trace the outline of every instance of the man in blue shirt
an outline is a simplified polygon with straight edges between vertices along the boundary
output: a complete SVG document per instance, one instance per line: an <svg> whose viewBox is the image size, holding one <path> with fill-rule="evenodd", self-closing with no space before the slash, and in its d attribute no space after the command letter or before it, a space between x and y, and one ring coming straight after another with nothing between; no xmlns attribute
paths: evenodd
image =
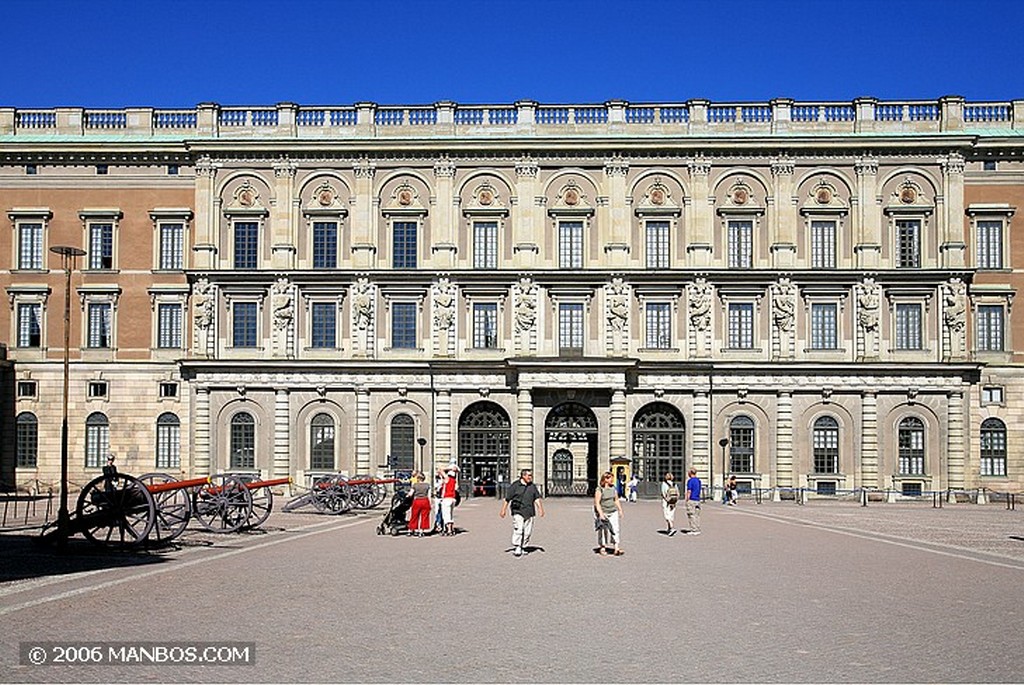
<svg viewBox="0 0 1024 685"><path fill-rule="evenodd" d="M688 472L689 477L686 484L686 492L685 509L689 528L686 534L693 535L697 535L701 534L700 525L700 510L701 492L702 488L700 479L696 475L696 469L692 468Z"/></svg>

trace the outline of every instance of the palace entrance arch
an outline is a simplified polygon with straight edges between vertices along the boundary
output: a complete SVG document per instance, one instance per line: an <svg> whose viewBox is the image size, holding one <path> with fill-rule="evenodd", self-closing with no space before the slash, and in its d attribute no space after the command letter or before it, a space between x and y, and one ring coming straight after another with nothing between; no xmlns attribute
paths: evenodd
<svg viewBox="0 0 1024 685"><path fill-rule="evenodd" d="M568 401L556 405L548 412L545 422L545 449L546 465L545 482L547 495L591 495L597 486L598 470L598 426L595 414L589 407L578 402Z"/></svg>
<svg viewBox="0 0 1024 685"><path fill-rule="evenodd" d="M504 409L494 402L480 401L470 405L461 414L458 425L458 463L461 471L460 480L463 485L488 483L492 485L499 482L510 483L511 447L511 421Z"/></svg>
<svg viewBox="0 0 1024 685"><path fill-rule="evenodd" d="M660 484L666 473L671 472L677 483L685 483L685 424L681 412L675 407L665 402L651 402L638 411L633 422L633 472L639 479L638 492L639 496L660 496Z"/></svg>

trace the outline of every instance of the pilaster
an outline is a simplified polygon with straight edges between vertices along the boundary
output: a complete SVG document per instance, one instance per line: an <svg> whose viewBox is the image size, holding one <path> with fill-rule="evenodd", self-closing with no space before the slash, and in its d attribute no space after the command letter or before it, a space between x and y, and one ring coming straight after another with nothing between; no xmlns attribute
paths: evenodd
<svg viewBox="0 0 1024 685"><path fill-rule="evenodd" d="M290 473L290 436L291 426L289 400L289 390L285 388L275 388L273 464L272 477L276 478L287 477Z"/></svg>
<svg viewBox="0 0 1024 685"><path fill-rule="evenodd" d="M515 461L516 467L514 473L509 475L509 479L521 470L527 468L536 469L539 465L534 464L534 431L532 394L530 389L521 388L518 392L517 401L516 433L515 448Z"/></svg>
<svg viewBox="0 0 1024 685"><path fill-rule="evenodd" d="M628 456L627 445L627 418L625 389L617 388L613 390L610 407L610 432L609 453L611 458Z"/></svg>
<svg viewBox="0 0 1024 685"><path fill-rule="evenodd" d="M270 223L271 235L271 264L274 269L295 269L296 245L294 230L293 207L294 187L297 165L285 157L274 162L273 167L275 179L274 184L275 202L271 209Z"/></svg>
<svg viewBox="0 0 1024 685"><path fill-rule="evenodd" d="M878 471L878 435L877 392L869 391L863 394L862 401L862 415L861 419L862 429L860 452L860 486L868 488L876 488L884 486L879 480Z"/></svg>
<svg viewBox="0 0 1024 685"><path fill-rule="evenodd" d="M856 242L854 248L857 269L876 269L880 266L881 256L881 216L877 194L878 160L869 158L859 158L855 164L857 187L858 209L854 214L859 230L855 227Z"/></svg>
<svg viewBox="0 0 1024 685"><path fill-rule="evenodd" d="M964 233L965 210L964 203L964 181L965 159L959 152L953 152L942 162L943 178L944 211L942 215L942 243L940 247L941 262L943 269L964 268L966 263L966 243ZM937 207L937 211L943 208Z"/></svg>
<svg viewBox="0 0 1024 685"><path fill-rule="evenodd" d="M435 402L434 451L434 468L448 464L453 457L452 442L453 429L452 422L452 414L451 391L447 389L437 390Z"/></svg>
<svg viewBox="0 0 1024 685"><path fill-rule="evenodd" d="M514 221L512 235L513 263L517 268L530 269L537 267L539 255L539 246L534 240L544 232L539 230L535 234L535 227L539 228L545 225L544 209L543 198L539 197L539 166L531 157L525 157L514 165L517 179L516 189L520 210Z"/></svg>
<svg viewBox="0 0 1024 685"><path fill-rule="evenodd" d="M619 156L606 161L604 166L605 182L608 198L608 207L603 213L603 226L599 226L600 233L604 236L603 247L607 266L611 268L622 268L628 265L630 248L630 230L632 223L629 214L629 200L626 187L629 164Z"/></svg>
<svg viewBox="0 0 1024 685"><path fill-rule="evenodd" d="M690 239L686 246L688 267L706 267L711 265L713 245L713 220L714 198L711 194L709 177L711 168L711 162L703 157L697 157L689 165L693 200L690 221L692 229L689 233Z"/></svg>
<svg viewBox="0 0 1024 685"><path fill-rule="evenodd" d="M792 391L780 391L777 398L776 421L776 474L774 480L779 487L793 487L795 483L793 444L793 402Z"/></svg>
<svg viewBox="0 0 1024 685"><path fill-rule="evenodd" d="M433 243L431 247L434 267L438 269L450 269L456 266L457 249L456 230L461 221L455 208L454 187L455 165L445 157L435 162L433 169L435 177L436 194L437 200L435 205L431 222L431 230L433 237Z"/></svg>
<svg viewBox="0 0 1024 685"><path fill-rule="evenodd" d="M196 476L206 476L211 474L211 462L210 439L211 432L210 419L210 392L208 387L198 385L194 397L195 405L193 434L191 452L193 471Z"/></svg>
<svg viewBox="0 0 1024 685"><path fill-rule="evenodd" d="M356 412L354 468L356 473L349 475L366 474L371 473L370 438L371 434L370 395L369 391L364 385L355 388Z"/></svg>
<svg viewBox="0 0 1024 685"><path fill-rule="evenodd" d="M797 207L793 197L793 179L795 166L793 160L788 158L772 160L771 167L774 201L768 208L769 235L771 236L771 252L773 268L789 268L795 265L796 257L796 245Z"/></svg>
<svg viewBox="0 0 1024 685"><path fill-rule="evenodd" d="M353 169L355 177L355 193L351 224L352 236L352 260L355 268L364 269L373 268L376 255L376 216L373 184L375 173L375 164L364 159L354 164Z"/></svg>
<svg viewBox="0 0 1024 685"><path fill-rule="evenodd" d="M216 240L219 229L219 217L216 211L215 192L215 184L217 165L207 155L199 159L195 165L196 180L195 185L195 238L193 247L194 255L192 259L192 267L199 270L210 270L215 268L217 255Z"/></svg>
<svg viewBox="0 0 1024 685"><path fill-rule="evenodd" d="M710 428L711 424L711 404L709 392L702 389L696 391L694 398L693 417L693 454L691 466L697 470L698 474L708 476L708 486L713 488L714 484L710 482L711 452Z"/></svg>
<svg viewBox="0 0 1024 685"><path fill-rule="evenodd" d="M961 490L967 487L965 476L966 472L966 462L964 424L964 394L962 390L951 392L948 399L948 413L947 420L948 424L947 451L947 487L953 490Z"/></svg>

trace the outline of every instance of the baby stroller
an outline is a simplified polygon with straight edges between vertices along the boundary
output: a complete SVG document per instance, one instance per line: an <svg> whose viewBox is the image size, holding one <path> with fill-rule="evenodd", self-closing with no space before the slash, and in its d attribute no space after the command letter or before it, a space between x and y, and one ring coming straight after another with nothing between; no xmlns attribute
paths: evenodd
<svg viewBox="0 0 1024 685"><path fill-rule="evenodd" d="M391 499L389 510L385 514L377 529L377 534L382 535L386 533L396 536L408 530L408 513L412 504L412 495L403 488L398 488Z"/></svg>

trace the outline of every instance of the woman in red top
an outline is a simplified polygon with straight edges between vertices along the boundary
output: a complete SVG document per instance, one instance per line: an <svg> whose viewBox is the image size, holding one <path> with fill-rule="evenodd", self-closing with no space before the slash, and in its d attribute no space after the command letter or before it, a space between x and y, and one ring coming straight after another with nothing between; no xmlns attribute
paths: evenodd
<svg viewBox="0 0 1024 685"><path fill-rule="evenodd" d="M453 518L453 513L456 499L458 466L452 464L445 470L445 479L442 485L441 494L441 511L443 526L442 535L454 535L455 532Z"/></svg>

